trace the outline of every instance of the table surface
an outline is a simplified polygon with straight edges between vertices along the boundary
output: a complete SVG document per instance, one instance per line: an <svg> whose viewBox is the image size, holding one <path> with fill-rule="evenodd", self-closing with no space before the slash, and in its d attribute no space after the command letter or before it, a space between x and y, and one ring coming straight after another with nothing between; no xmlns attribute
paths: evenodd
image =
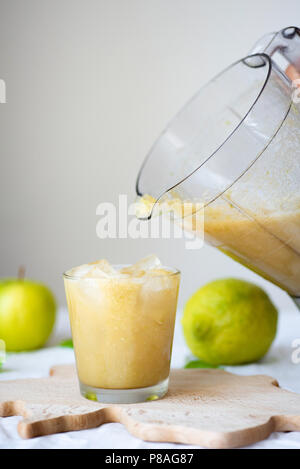
<svg viewBox="0 0 300 469"><path fill-rule="evenodd" d="M21 417L0 418L0 449L8 448L17 449L35 448L39 449L64 448L111 448L115 449L126 448L131 449L196 448L193 446L162 443L144 442L129 434L122 424L114 423L105 424L98 428L41 437L29 440L22 440L17 434L17 424ZM270 351L259 363L236 367L225 367L228 371L242 375L257 374L267 374L277 379L283 388L300 393L300 315L297 310L281 312L277 337ZM50 366L57 364L74 363L74 350L57 346L62 340L70 336L68 317L66 310L60 310L54 333L47 347L38 351L14 354L8 354L7 360L3 369L0 373L0 380L11 379L42 377L48 376ZM300 433L291 432L289 433L274 433L268 439L250 446L248 448L300 449ZM179 318L180 313L176 324L172 360L172 367L182 367L189 357L189 352L183 340Z"/></svg>

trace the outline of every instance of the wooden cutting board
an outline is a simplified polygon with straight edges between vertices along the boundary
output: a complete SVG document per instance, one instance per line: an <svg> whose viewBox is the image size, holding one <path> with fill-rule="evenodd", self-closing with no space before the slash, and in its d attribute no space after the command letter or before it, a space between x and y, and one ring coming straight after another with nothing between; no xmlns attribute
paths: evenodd
<svg viewBox="0 0 300 469"><path fill-rule="evenodd" d="M91 428L110 422L120 422L135 436L144 440L153 441L183 443L203 446L211 448L230 448L248 445L266 438L274 431L300 431L300 395L280 389L275 379L265 376L239 376L220 370L205 369L173 370L170 379L170 389L166 397L160 400L145 403L121 405L106 405L84 399L79 393L75 369L72 365L52 367L49 378L8 381L0 381L0 417L18 415L24 416L17 427L21 437L28 438L62 432Z"/></svg>

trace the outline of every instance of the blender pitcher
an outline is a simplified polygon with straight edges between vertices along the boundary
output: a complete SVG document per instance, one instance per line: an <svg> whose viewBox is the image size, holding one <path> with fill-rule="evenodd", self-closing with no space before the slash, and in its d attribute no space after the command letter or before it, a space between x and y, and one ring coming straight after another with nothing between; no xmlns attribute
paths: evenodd
<svg viewBox="0 0 300 469"><path fill-rule="evenodd" d="M138 175L136 189L139 196L148 194L156 200L154 207L163 201L175 198L185 201L199 201L203 204L205 240L233 258L287 291L300 308L300 108L296 84L290 80L300 75L300 30L295 27L288 27L277 33L267 35L258 42L250 55L234 63L214 78L195 95L169 124L153 146L145 160ZM195 231L197 211L184 226Z"/></svg>

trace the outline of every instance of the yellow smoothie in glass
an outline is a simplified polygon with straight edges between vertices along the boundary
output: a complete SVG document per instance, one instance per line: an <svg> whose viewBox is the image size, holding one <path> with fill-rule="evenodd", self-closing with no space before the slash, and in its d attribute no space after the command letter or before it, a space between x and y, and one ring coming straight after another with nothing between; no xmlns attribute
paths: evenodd
<svg viewBox="0 0 300 469"><path fill-rule="evenodd" d="M115 267L103 260L72 269L64 274L64 279L74 345L78 375L81 384L86 387L119 390L151 387L166 381L169 375L174 327L180 276L179 272L162 266L156 256L150 256L132 266Z"/></svg>

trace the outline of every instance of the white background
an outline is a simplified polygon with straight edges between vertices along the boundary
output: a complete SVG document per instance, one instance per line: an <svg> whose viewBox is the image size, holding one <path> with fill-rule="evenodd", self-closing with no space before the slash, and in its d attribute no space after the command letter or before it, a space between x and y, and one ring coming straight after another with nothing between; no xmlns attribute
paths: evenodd
<svg viewBox="0 0 300 469"><path fill-rule="evenodd" d="M292 306L285 294L211 248L205 247L197 252L185 250L183 241L131 240L99 240L96 235L96 206L103 201L117 202L118 193L125 193L134 201L136 174L147 151L167 122L196 90L221 69L247 53L260 35L300 22L300 0L226 0L150 0L0 0L0 77L7 82L7 104L0 105L0 148L1 152L0 195L1 219L0 276L15 275L20 264L26 265L28 275L50 284L62 305L64 301L61 272L72 266L104 257L115 263L131 262L148 253L156 252L165 263L179 267L183 273L180 304L202 284L217 277L234 276L253 280L266 287L279 307Z"/></svg>

